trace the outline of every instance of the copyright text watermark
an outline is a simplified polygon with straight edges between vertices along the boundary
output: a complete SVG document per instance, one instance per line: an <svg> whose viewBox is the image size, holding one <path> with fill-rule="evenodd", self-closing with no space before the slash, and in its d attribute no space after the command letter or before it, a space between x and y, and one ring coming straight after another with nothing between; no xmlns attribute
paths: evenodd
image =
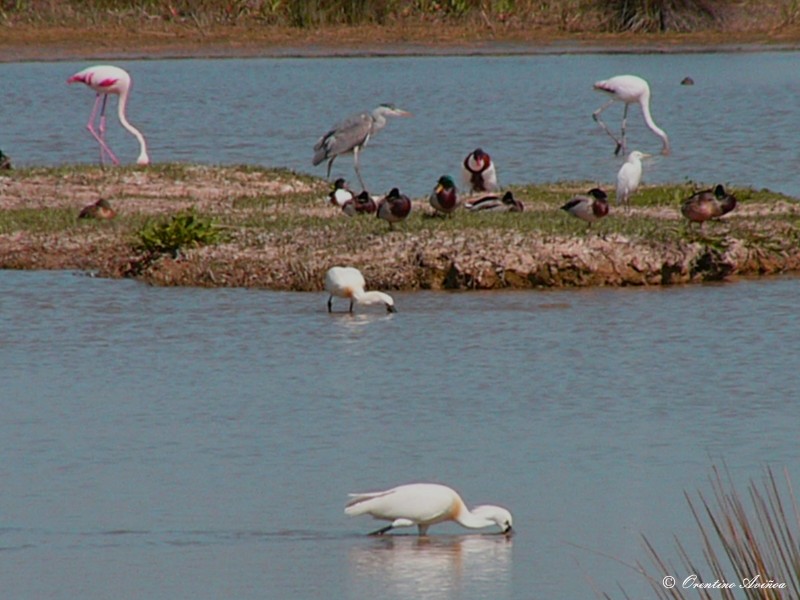
<svg viewBox="0 0 800 600"><path fill-rule="evenodd" d="M717 580L709 582L701 581L696 574L691 574L682 581L678 581L675 577L668 575L662 579L662 584L664 588L669 589L679 586L683 589L784 589L787 587L785 582L777 582L773 580L765 580L759 575L749 579L745 578L740 582L729 582Z"/></svg>

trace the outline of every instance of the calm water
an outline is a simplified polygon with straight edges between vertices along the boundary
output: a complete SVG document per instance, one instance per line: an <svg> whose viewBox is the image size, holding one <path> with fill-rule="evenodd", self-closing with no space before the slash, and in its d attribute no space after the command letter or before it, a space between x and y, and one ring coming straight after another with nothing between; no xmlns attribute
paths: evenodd
<svg viewBox="0 0 800 600"><path fill-rule="evenodd" d="M414 112L414 119L395 119L373 139L363 156L363 175L374 194L396 186L416 196L428 193L441 173L455 173L466 153L480 145L494 156L502 185L567 180L614 181L621 160L613 157L613 143L592 120L591 113L605 101L592 87L594 81L625 72L639 73L652 83L654 118L672 137L674 156L649 160L644 178L651 183L688 180L766 187L794 195L800 195L800 154L796 142L796 125L800 104L800 54L794 52L727 54L607 55L568 55L480 57L198 60L119 61L135 78L128 116L147 136L155 162L249 163L285 167L324 176L325 168L310 165L313 144L330 126L350 114L389 100ZM84 86L66 86L66 77L92 62L0 64L0 104L3 117L0 145L20 166L95 162L97 157L96 145L84 128L94 97ZM658 153L661 142L643 126L638 107L633 107L629 119L630 147ZM132 163L138 154L137 143L111 118L109 138L123 160ZM354 180L351 156L336 161L334 173ZM603 113L607 122L617 128L623 111L619 105ZM678 85L686 74L695 78L695 86Z"/></svg>
<svg viewBox="0 0 800 600"><path fill-rule="evenodd" d="M241 290L163 289L66 273L0 271L0 457L0 580L7 598L384 599L591 598L594 588L616 593L618 582L634 597L652 597L640 577L608 556L630 563L645 559L638 536L643 532L668 556L673 556L673 533L700 556L683 490L708 492L709 465L725 460L739 483L762 476L764 465L787 469L800 482L795 412L800 380L797 361L799 279L783 278L718 285L646 289L495 293L397 293L398 314L327 315L324 295ZM342 511L347 492L377 489L414 480L440 480L456 486L469 503L497 502L513 509L517 536L474 535L451 525L438 526L428 541L405 535L387 539L367 538L374 521L346 518Z"/></svg>

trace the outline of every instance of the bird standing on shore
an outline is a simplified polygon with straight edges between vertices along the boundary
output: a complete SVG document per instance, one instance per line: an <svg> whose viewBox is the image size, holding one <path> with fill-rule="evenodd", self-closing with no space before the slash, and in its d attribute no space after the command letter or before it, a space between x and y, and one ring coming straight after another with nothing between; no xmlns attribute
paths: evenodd
<svg viewBox="0 0 800 600"><path fill-rule="evenodd" d="M699 223L702 229L704 222L708 220L720 217L730 212L736 207L737 203L735 196L727 193L722 185L718 184L713 190L709 189L700 191L696 193L682 203L681 212L689 221Z"/></svg>
<svg viewBox="0 0 800 600"><path fill-rule="evenodd" d="M314 147L313 165L315 166L328 159L327 172L327 178L330 178L331 167L337 156L347 153L353 153L354 159L354 168L363 189L367 188L362 178L359 167L359 154L374 134L386 125L386 117L392 116L403 117L412 116L409 112L400 109L391 104L382 104L370 112L363 112L350 117L336 125L319 139Z"/></svg>
<svg viewBox="0 0 800 600"><path fill-rule="evenodd" d="M448 216L454 212L458 206L458 198L457 189L452 177L443 174L439 179L434 189L429 198L429 202L436 212Z"/></svg>
<svg viewBox="0 0 800 600"><path fill-rule="evenodd" d="M457 492L451 488L441 484L425 483L412 483L377 492L349 494L351 499L346 503L345 514L350 516L369 515L376 519L391 521L391 524L375 531L370 535L381 535L395 528L417 526L419 535L424 536L431 525L447 521L454 521L467 528L476 529L496 525L506 534L512 531L512 516L507 509L493 505L481 505L469 510Z"/></svg>
<svg viewBox="0 0 800 600"><path fill-rule="evenodd" d="M627 153L626 134L626 123L629 105L635 103L640 105L645 123L649 129L662 140L662 154L666 155L670 154L671 150L669 139L666 133L654 123L650 110L650 88L648 82L640 77L633 75L619 75L606 80L599 81L594 84L594 89L612 95L610 99L593 113L593 118L616 143L615 155ZM625 103L621 128L621 138L617 138L600 118L601 113L612 104L618 101Z"/></svg>
<svg viewBox="0 0 800 600"><path fill-rule="evenodd" d="M411 200L405 195L400 193L398 188L392 188L388 195L383 198L379 203L377 207L377 217L386 220L389 224L390 230L393 229L393 225L406 219L410 213L412 206Z"/></svg>
<svg viewBox="0 0 800 600"><path fill-rule="evenodd" d="M477 148L464 159L462 166L462 178L465 188L473 192L492 192L499 190L495 166L489 154L485 152L480 148Z"/></svg>
<svg viewBox="0 0 800 600"><path fill-rule="evenodd" d="M629 208L631 195L636 192L641 182L643 169L641 160L651 155L635 150L630 153L618 172L617 176L616 201L618 204L622 204Z"/></svg>
<svg viewBox="0 0 800 600"><path fill-rule="evenodd" d="M591 227L591 224L608 215L609 209L606 192L598 188L593 188L585 195L578 195L574 197L560 208L575 217L587 222L587 228Z"/></svg>
<svg viewBox="0 0 800 600"><path fill-rule="evenodd" d="M141 132L130 124L126 117L126 107L131 85L131 77L126 71L116 66L104 65L99 65L86 68L68 78L67 83L83 83L96 92L96 99L86 127L100 145L100 161L103 165L106 155L113 164L120 164L119 160L105 141L106 122L105 111L109 94L118 94L118 117L121 125L137 139L140 145L140 153L137 159L137 164L146 165L150 163L145 139ZM99 129L95 129L94 123L99 108Z"/></svg>
<svg viewBox="0 0 800 600"><path fill-rule="evenodd" d="M350 299L349 313L353 312L354 303L361 305L384 304L388 312L396 312L393 298L387 294L377 291L365 291L365 279L359 270L353 267L346 267L334 266L327 271L325 279L325 289L330 295L327 303L328 313L332 312L333 296Z"/></svg>

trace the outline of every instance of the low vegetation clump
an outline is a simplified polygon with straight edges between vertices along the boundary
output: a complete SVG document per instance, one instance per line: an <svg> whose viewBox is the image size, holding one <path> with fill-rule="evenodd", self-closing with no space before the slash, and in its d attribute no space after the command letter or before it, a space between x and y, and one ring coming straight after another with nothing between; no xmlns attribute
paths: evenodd
<svg viewBox="0 0 800 600"><path fill-rule="evenodd" d="M149 223L142 228L137 234L138 240L137 248L151 257L165 253L176 259L182 250L216 243L221 239L220 231L211 218L197 214L195 210L189 210L175 215L168 219Z"/></svg>

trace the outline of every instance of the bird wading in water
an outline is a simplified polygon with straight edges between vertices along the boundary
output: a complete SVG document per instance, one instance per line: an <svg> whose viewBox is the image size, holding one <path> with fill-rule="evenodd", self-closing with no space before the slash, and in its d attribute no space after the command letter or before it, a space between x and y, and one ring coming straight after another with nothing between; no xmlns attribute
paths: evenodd
<svg viewBox="0 0 800 600"><path fill-rule="evenodd" d="M346 503L345 514L350 516L369 515L376 519L391 521L389 525L372 532L371 535L381 535L395 528L417 526L419 535L425 535L431 525L447 521L454 521L467 528L476 529L497 525L504 534L511 534L513 521L511 513L505 508L493 505L481 505L469 510L456 491L447 486L433 483L413 483L395 487L385 491L349 494L350 500Z"/></svg>
<svg viewBox="0 0 800 600"><path fill-rule="evenodd" d="M626 133L626 124L629 105L636 103L640 105L645 125L662 140L662 154L667 155L671 153L671 148L668 136L653 120L650 110L650 88L648 82L640 77L633 75L620 75L594 83L594 89L608 94L612 97L593 113L593 118L616 143L615 155L627 154ZM620 138L617 138L600 118L601 113L615 102L623 102L624 106Z"/></svg>
<svg viewBox="0 0 800 600"><path fill-rule="evenodd" d="M131 77L126 71L118 67L109 65L97 65L82 70L68 78L67 83L83 83L96 92L95 103L86 127L100 145L100 160L102 165L106 156L110 159L113 164L120 164L119 160L105 141L106 121L105 113L108 96L112 94L118 96L118 117L122 126L138 140L141 149L136 164L146 165L150 162L145 139L141 132L130 124L126 117L126 108L131 86ZM99 109L99 124L96 130L94 123Z"/></svg>

